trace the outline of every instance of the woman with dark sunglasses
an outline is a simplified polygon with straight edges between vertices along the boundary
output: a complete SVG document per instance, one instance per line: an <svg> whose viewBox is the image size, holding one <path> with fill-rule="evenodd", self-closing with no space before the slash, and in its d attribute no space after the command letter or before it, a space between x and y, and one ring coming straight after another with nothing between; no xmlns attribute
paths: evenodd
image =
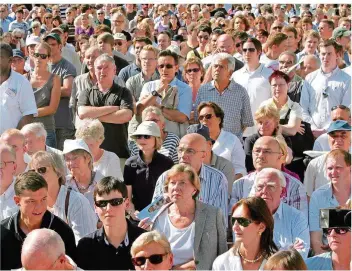
<svg viewBox="0 0 352 271"><path fill-rule="evenodd" d="M251 197L238 201L232 208L232 229L235 235L236 242L231 249L217 258L213 264L213 270L262 270L269 257L277 251L277 248L273 240L274 220L264 200L258 197Z"/></svg>
<svg viewBox="0 0 352 271"><path fill-rule="evenodd" d="M30 77L30 82L32 86L38 110L38 114L35 118L35 122L42 122L47 133L46 145L56 148L56 140L54 115L56 112L60 101L61 91L61 84L60 77L48 71L48 65L51 52L50 46L46 42L42 42L36 46L33 53L34 63L34 70L29 73Z"/></svg>
<svg viewBox="0 0 352 271"><path fill-rule="evenodd" d="M53 15L50 13L46 13L43 18L43 23L41 27L43 29L47 32L45 33L50 33L50 31L54 28L53 21Z"/></svg>
<svg viewBox="0 0 352 271"><path fill-rule="evenodd" d="M160 129L158 125L153 121L143 121L137 128L137 130L133 133L131 137L136 143L139 150L138 154L127 159L124 170L124 181L127 187L129 201L130 199L129 214L134 218L136 218L134 214L136 210L140 211L146 207L151 202L157 180L162 173L170 169L174 164L171 159L158 152L162 144Z"/></svg>
<svg viewBox="0 0 352 271"><path fill-rule="evenodd" d="M43 151L39 151L34 154L29 164L29 171L35 171L43 176L48 185L48 195L47 200L48 210L66 222L72 229L74 233L76 241L77 242L84 236L96 230L97 226L97 217L93 209L86 198L79 193L73 191L66 186L65 185L65 168L62 160L60 156L56 154Z"/></svg>

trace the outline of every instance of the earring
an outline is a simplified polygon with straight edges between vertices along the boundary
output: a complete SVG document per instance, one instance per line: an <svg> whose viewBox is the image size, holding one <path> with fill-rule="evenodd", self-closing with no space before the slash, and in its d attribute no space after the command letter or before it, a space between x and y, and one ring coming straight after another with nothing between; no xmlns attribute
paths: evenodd
<svg viewBox="0 0 352 271"><path fill-rule="evenodd" d="M258 235L261 236L262 232L260 231L258 231Z"/></svg>

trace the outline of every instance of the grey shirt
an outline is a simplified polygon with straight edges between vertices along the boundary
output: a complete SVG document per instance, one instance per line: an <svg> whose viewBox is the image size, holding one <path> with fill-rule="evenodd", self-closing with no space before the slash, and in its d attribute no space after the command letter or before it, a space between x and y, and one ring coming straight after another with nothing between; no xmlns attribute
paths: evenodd
<svg viewBox="0 0 352 271"><path fill-rule="evenodd" d="M222 172L225 176L228 182L228 188L229 198L231 197L232 187L233 183L235 179L234 169L232 163L228 160L222 157L217 155L213 152L212 153L212 157L210 162L210 166Z"/></svg>

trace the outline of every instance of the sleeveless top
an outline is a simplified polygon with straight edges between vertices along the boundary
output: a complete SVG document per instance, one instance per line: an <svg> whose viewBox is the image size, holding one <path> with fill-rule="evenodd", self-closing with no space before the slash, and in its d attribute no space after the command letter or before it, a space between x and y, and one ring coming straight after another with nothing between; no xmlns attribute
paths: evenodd
<svg viewBox="0 0 352 271"><path fill-rule="evenodd" d="M51 98L51 94L53 86L53 79L55 75L56 74L51 74L48 80L43 86L39 88L35 88L33 87L34 94L36 102L37 108L46 107L44 106L49 106ZM55 130L55 123L54 114L50 115L49 115L41 117L36 117L36 121L43 123L45 130L49 131L51 130Z"/></svg>

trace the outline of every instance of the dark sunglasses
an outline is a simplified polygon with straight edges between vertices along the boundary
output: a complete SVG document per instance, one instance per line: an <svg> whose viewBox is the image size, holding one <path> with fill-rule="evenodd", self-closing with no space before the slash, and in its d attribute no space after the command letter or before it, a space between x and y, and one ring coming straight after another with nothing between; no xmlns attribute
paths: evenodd
<svg viewBox="0 0 352 271"><path fill-rule="evenodd" d="M209 36L198 36L199 40L200 39L208 40L209 38Z"/></svg>
<svg viewBox="0 0 352 271"><path fill-rule="evenodd" d="M238 43L237 44L236 42L235 47L238 48L242 45L242 42Z"/></svg>
<svg viewBox="0 0 352 271"><path fill-rule="evenodd" d="M339 109L346 110L346 109L350 110L347 106L343 105L335 105L337 106L333 106L331 109L331 111L333 111L339 108Z"/></svg>
<svg viewBox="0 0 352 271"><path fill-rule="evenodd" d="M192 72L196 73L200 71L200 69L198 68L194 68L192 69L188 69L187 68L186 73L190 74Z"/></svg>
<svg viewBox="0 0 352 271"><path fill-rule="evenodd" d="M202 121L204 119L209 120L214 116L211 114L204 114L206 115L199 116L199 120Z"/></svg>
<svg viewBox="0 0 352 271"><path fill-rule="evenodd" d="M351 231L351 229L349 228L325 228L324 230L323 228L323 232L327 235L330 235L333 229L336 232L337 234L342 235L346 234L346 233Z"/></svg>
<svg viewBox="0 0 352 271"><path fill-rule="evenodd" d="M132 258L132 264L135 266L141 266L145 264L147 259L148 259L150 263L154 264L158 264L162 263L163 259L164 256L168 254L153 254L155 255L151 255L148 257L138 257Z"/></svg>
<svg viewBox="0 0 352 271"><path fill-rule="evenodd" d="M166 67L168 69L172 69L174 66L170 64L164 64L166 65L162 64L157 66L159 67L158 68L162 69Z"/></svg>
<svg viewBox="0 0 352 271"><path fill-rule="evenodd" d="M119 41L120 42L115 42L115 45L122 46L123 43Z"/></svg>
<svg viewBox="0 0 352 271"><path fill-rule="evenodd" d="M47 170L47 167L40 167L40 168L28 170L28 171L40 173L38 174L45 174Z"/></svg>
<svg viewBox="0 0 352 271"><path fill-rule="evenodd" d="M280 30L284 27L278 26L272 28L275 30L278 29L276 30Z"/></svg>
<svg viewBox="0 0 352 271"><path fill-rule="evenodd" d="M23 37L19 37L15 36L16 41L17 40L19 40Z"/></svg>
<svg viewBox="0 0 352 271"><path fill-rule="evenodd" d="M244 227L248 227L253 221L250 219L242 217L232 217L231 220L233 226L237 220L238 224Z"/></svg>
<svg viewBox="0 0 352 271"><path fill-rule="evenodd" d="M149 135L136 135L137 140L138 139L142 139L142 138L146 139L150 139L152 137Z"/></svg>
<svg viewBox="0 0 352 271"><path fill-rule="evenodd" d="M35 58L39 58L40 57L41 59L45 59L49 56L45 54L35 53L33 53L33 55Z"/></svg>
<svg viewBox="0 0 352 271"><path fill-rule="evenodd" d="M123 198L113 198L115 199L105 200L99 200L95 201L95 205L100 208L105 208L110 203L111 206L118 206L122 204L123 203L125 199Z"/></svg>
<svg viewBox="0 0 352 271"><path fill-rule="evenodd" d="M99 15L103 15L105 13L96 13Z"/></svg>
<svg viewBox="0 0 352 271"><path fill-rule="evenodd" d="M251 52L255 52L256 49L254 48L243 48L242 51L244 52L248 52L246 51Z"/></svg>

